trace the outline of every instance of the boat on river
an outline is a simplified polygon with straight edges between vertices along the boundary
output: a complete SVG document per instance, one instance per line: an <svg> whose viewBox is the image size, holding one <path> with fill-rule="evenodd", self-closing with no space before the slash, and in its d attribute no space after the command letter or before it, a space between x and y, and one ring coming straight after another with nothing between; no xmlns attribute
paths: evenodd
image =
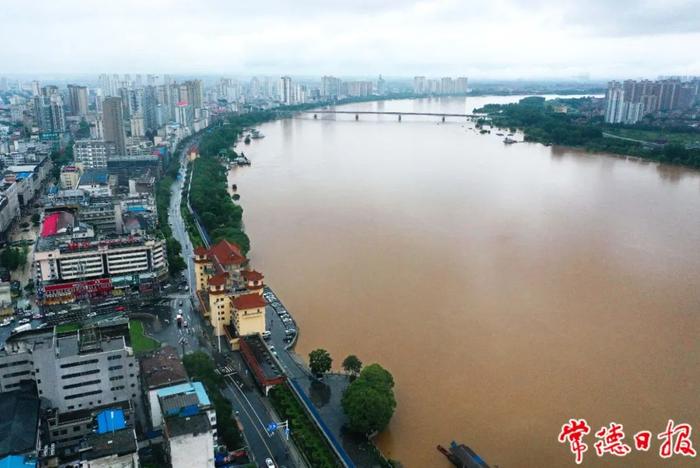
<svg viewBox="0 0 700 468"><path fill-rule="evenodd" d="M448 459L455 467L462 468L489 468L489 465L469 447L463 444L458 444L454 441L452 441L448 450L441 445L437 445L437 450L448 458Z"/></svg>
<svg viewBox="0 0 700 468"><path fill-rule="evenodd" d="M513 139L509 137L507 137L502 141L506 144L510 144L517 143L517 140Z"/></svg>

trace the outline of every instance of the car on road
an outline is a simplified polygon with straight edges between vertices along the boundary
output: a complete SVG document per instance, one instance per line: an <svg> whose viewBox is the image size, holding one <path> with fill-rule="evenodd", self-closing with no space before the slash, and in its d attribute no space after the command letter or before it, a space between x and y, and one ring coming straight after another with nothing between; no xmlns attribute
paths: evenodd
<svg viewBox="0 0 700 468"><path fill-rule="evenodd" d="M86 317L90 318L93 317L94 317L98 314L95 312L91 312L87 314Z"/></svg>
<svg viewBox="0 0 700 468"><path fill-rule="evenodd" d="M266 459L265 460L266 468L276 468L276 466L272 460L273 459L268 458Z"/></svg>
<svg viewBox="0 0 700 468"><path fill-rule="evenodd" d="M271 338L271 333L268 329L261 334L261 335L263 339L268 340Z"/></svg>
<svg viewBox="0 0 700 468"><path fill-rule="evenodd" d="M181 300L178 301L178 306L182 306L183 305L183 301Z"/></svg>

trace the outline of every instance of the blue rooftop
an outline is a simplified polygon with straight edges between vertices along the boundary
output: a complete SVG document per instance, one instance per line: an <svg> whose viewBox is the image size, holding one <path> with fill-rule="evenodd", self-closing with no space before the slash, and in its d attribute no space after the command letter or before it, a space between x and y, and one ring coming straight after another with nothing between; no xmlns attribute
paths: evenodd
<svg viewBox="0 0 700 468"><path fill-rule="evenodd" d="M100 169L87 169L83 174L79 180L78 186L87 185L106 185L108 182L108 174L106 170Z"/></svg>
<svg viewBox="0 0 700 468"><path fill-rule="evenodd" d="M34 468L38 465L36 459L27 458L23 456L11 455L4 458L0 459L0 468Z"/></svg>
<svg viewBox="0 0 700 468"><path fill-rule="evenodd" d="M113 432L125 428L126 424L123 410L119 409L102 410L97 416L97 422L98 424L97 433L102 434L109 432Z"/></svg>
<svg viewBox="0 0 700 468"><path fill-rule="evenodd" d="M190 382L163 388L156 391L157 397L164 397L184 393L195 393L199 401L201 406L208 406L212 404L201 382Z"/></svg>
<svg viewBox="0 0 700 468"><path fill-rule="evenodd" d="M127 211L132 212L143 212L147 210L142 206L132 206L127 208Z"/></svg>

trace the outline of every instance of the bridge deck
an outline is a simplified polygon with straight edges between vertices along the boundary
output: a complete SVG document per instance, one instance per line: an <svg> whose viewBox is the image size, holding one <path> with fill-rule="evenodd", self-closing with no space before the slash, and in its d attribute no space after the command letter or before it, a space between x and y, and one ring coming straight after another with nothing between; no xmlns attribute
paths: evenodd
<svg viewBox="0 0 700 468"><path fill-rule="evenodd" d="M423 116L448 117L483 117L483 115L473 114L449 113L412 112L388 111L365 111L343 110L305 110L297 112L311 114L346 114L363 115L367 114L374 115L387 115L408 116L412 115Z"/></svg>

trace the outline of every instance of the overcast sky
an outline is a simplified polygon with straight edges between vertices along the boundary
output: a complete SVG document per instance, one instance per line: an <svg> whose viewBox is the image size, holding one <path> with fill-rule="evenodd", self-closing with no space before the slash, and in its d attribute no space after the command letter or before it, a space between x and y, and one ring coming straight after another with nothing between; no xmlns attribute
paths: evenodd
<svg viewBox="0 0 700 468"><path fill-rule="evenodd" d="M654 77L667 74L700 75L700 0L461 0L404 1L400 0L186 0L0 0L0 74L31 73L150 73L338 75L432 76L465 75L474 78L567 78L588 74L593 80L614 77Z"/></svg>

